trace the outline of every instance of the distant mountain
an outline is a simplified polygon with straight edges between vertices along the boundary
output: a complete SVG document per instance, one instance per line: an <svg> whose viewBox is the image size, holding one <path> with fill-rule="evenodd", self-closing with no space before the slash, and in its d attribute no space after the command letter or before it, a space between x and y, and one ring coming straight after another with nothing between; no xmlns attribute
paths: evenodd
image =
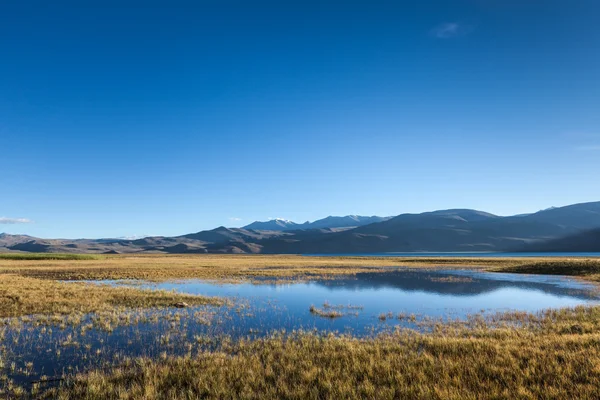
<svg viewBox="0 0 600 400"><path fill-rule="evenodd" d="M596 212L600 207L599 203L588 203L542 211L527 216L511 217L500 217L483 211L463 209L445 210L415 214L403 214L385 221L323 236L315 236L294 242L278 243L275 238L263 244L263 251L274 253L364 253L377 252L460 251L509 251L521 248L531 243L562 237L592 227L600 227L600 215Z"/></svg>
<svg viewBox="0 0 600 400"><path fill-rule="evenodd" d="M392 217L367 216L349 215L347 216L329 216L311 223L307 222L301 225L302 229L312 229L335 228L341 228L356 227L384 221Z"/></svg>
<svg viewBox="0 0 600 400"><path fill-rule="evenodd" d="M559 238L546 241L533 243L521 249L522 251L539 252L600 252L600 229L594 229Z"/></svg>
<svg viewBox="0 0 600 400"><path fill-rule="evenodd" d="M262 222L263 221L257 221L243 227L242 229L253 230L278 231L281 231L297 229L301 225L294 222L280 218L271 220Z"/></svg>
<svg viewBox="0 0 600 400"><path fill-rule="evenodd" d="M472 222L481 221L500 218L499 216L489 213L482 211L467 209L449 209L423 213L419 215L425 216L429 215L445 217L463 220L463 221Z"/></svg>
<svg viewBox="0 0 600 400"><path fill-rule="evenodd" d="M576 233L582 230L600 227L600 202L581 204L541 211L527 216L509 217L502 217L476 210L446 210L416 214L403 214L386 221L361 227L338 234L335 239L330 238L327 247L322 247L322 252L346 252L345 249L351 249L356 252L465 251L510 251L536 241L553 239Z"/></svg>
<svg viewBox="0 0 600 400"><path fill-rule="evenodd" d="M26 235L13 235L5 233L0 233L0 248L4 248L20 243L28 241L36 238Z"/></svg>
<svg viewBox="0 0 600 400"><path fill-rule="evenodd" d="M0 234L0 251L60 252L81 253L291 253L299 254L314 253L355 253L437 251L449 252L464 251L517 251L525 249L532 251L596 251L600 226L600 202L593 202L548 209L518 216L502 217L482 211L467 209L440 210L418 214L402 214L392 218L352 216L338 217L331 216L317 221L300 224L280 219L253 223L242 228L227 228L223 227L175 237L148 237L134 240L120 239L76 239L43 239L22 235Z"/></svg>
<svg viewBox="0 0 600 400"><path fill-rule="evenodd" d="M285 233L271 230L259 231L241 228L232 228L220 227L215 229L186 235L180 237L188 240L197 241L201 241L205 252L228 253L258 253L262 252L261 242L270 238L287 235Z"/></svg>
<svg viewBox="0 0 600 400"><path fill-rule="evenodd" d="M555 224L566 228L570 227L582 230L587 230L599 227L600 215L600 202L587 203L577 204L562 207L553 207L527 216L528 220Z"/></svg>
<svg viewBox="0 0 600 400"><path fill-rule="evenodd" d="M263 222L257 221L243 227L242 229L273 231L286 231L302 229L320 229L356 227L384 221L391 217L367 216L349 215L347 216L331 216L312 222L307 221L307 222L300 224L292 221L281 219L276 219Z"/></svg>

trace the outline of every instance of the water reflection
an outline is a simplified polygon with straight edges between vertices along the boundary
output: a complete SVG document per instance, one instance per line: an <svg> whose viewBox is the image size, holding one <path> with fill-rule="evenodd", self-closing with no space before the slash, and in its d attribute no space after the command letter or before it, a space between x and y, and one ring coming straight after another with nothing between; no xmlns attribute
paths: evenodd
<svg viewBox="0 0 600 400"><path fill-rule="evenodd" d="M479 295L496 291L503 288L517 288L529 291L534 290L551 294L555 296L567 296L582 299L592 299L596 297L593 286L563 277L549 276L482 272L476 271L452 270L442 271L440 270L403 270L386 273L362 273L353 277L322 281L315 283L333 290L337 289L354 290L397 289L403 291L419 291L438 295L469 296Z"/></svg>

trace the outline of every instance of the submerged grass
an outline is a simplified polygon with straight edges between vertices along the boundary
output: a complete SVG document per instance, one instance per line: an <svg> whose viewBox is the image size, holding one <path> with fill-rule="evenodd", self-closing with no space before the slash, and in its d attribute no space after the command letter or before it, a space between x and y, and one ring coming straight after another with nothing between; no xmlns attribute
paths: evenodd
<svg viewBox="0 0 600 400"><path fill-rule="evenodd" d="M232 342L220 350L202 352L195 356L164 357L160 360L141 358L130 360L123 365L107 371L97 370L82 374L45 393L45 398L126 399L226 398L237 399L361 399L366 398L389 399L491 399L508 398L531 399L597 399L600 395L600 308L579 308L549 311L538 315L520 314L498 316L504 323L491 328L485 321L471 321L467 324L449 324L426 335L405 329L371 339L359 339L347 336L301 333L273 335L263 339Z"/></svg>
<svg viewBox="0 0 600 400"><path fill-rule="evenodd" d="M345 315L341 312L335 309L326 307L322 308L318 308L313 305L312 304L309 308L309 312L314 315L324 318L334 319L337 318L344 316Z"/></svg>

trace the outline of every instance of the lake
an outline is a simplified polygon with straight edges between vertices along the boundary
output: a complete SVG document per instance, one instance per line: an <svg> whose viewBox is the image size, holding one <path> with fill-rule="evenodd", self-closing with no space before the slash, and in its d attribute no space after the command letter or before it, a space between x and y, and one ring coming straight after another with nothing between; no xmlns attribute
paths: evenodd
<svg viewBox="0 0 600 400"><path fill-rule="evenodd" d="M596 252L504 252L418 252L388 252L384 253L343 253L321 254L304 254L304 256L315 257L339 257L343 256L348 257L426 257L481 257L485 258L492 257L561 257L570 258L574 257L591 258L600 258L600 253Z"/></svg>

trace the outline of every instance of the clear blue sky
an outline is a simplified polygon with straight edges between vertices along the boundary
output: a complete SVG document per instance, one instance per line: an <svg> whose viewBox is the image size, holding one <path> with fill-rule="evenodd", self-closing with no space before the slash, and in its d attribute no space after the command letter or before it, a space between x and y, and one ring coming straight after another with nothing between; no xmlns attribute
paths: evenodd
<svg viewBox="0 0 600 400"><path fill-rule="evenodd" d="M220 226L238 226L275 216L303 222L332 214L392 215L454 207L476 208L503 215L532 211L549 206L600 200L600 1L455 0L419 1L157 1L49 1L3 0L0 6L0 231L48 237L104 237L181 234Z"/></svg>

